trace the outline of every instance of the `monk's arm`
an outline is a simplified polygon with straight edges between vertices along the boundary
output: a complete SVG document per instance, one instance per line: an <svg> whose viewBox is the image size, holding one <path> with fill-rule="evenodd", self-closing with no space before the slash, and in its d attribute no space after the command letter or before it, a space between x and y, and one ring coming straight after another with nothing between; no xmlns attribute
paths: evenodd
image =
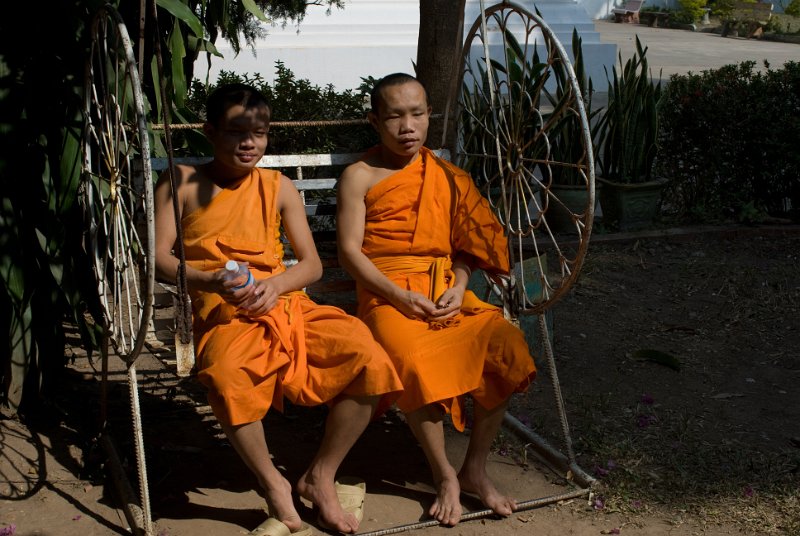
<svg viewBox="0 0 800 536"><path fill-rule="evenodd" d="M368 176L361 174L351 166L346 169L339 181L337 192L337 215L336 219L338 254L340 264L364 288L386 299L405 315L414 318L426 318L435 308L434 304L425 296L399 287L383 274L362 251L365 227L366 209L364 198L368 188Z"/></svg>
<svg viewBox="0 0 800 536"><path fill-rule="evenodd" d="M318 280L322 275L322 265L309 227L304 205L298 191L290 179L282 175L279 193L278 206L284 228L296 258L298 262L283 273L270 278L276 286L276 290L281 294L301 289Z"/></svg>
<svg viewBox="0 0 800 536"><path fill-rule="evenodd" d="M177 272L180 261L173 253L177 239L172 192L168 171L164 171L158 180L154 193L155 239L155 255L156 279L171 284L177 284ZM203 272L186 265L186 272L188 288L219 293L223 282L217 273ZM175 169L176 179L178 186L178 201L179 211L184 205L184 200L181 195L181 186L185 181L189 171L181 166Z"/></svg>
<svg viewBox="0 0 800 536"><path fill-rule="evenodd" d="M298 191L287 177L281 175L277 206L286 233L298 262L282 273L256 280L253 294L242 301L240 305L250 316L259 316L267 313L277 305L281 295L301 289L320 278L322 274L322 266L306 218L305 209Z"/></svg>

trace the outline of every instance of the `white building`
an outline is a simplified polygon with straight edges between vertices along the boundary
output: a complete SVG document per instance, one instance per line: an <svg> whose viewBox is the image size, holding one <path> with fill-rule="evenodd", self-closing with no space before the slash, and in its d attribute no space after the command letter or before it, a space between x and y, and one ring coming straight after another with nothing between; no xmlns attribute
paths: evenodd
<svg viewBox="0 0 800 536"><path fill-rule="evenodd" d="M333 84L337 90L356 89L365 77L379 78L395 71L414 73L419 23L419 0L347 0L343 10L334 9L328 16L324 7L310 6L300 26L270 27L268 36L257 44L255 55L246 48L235 58L229 46L219 42L218 47L225 59L213 58L209 76L212 82L221 70L247 74L259 73L265 80L273 81L275 73L275 62L279 60L299 78L308 80L317 85ZM605 84L605 65L610 69L616 59L616 45L601 42L593 20L606 17L613 7L613 0L546 0L539 2L519 0L518 4L533 13L538 8L547 24L553 31L571 56L571 37L575 27L581 37L587 73L599 88ZM466 0L464 21L465 35L480 13L480 0ZM196 76L204 77L206 62L202 58L196 66ZM485 7L495 3L487 1Z"/></svg>

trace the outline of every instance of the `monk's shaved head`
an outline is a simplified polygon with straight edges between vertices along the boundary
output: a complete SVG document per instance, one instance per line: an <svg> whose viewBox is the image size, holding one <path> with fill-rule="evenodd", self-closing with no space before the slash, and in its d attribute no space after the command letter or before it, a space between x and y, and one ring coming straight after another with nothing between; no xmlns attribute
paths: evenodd
<svg viewBox="0 0 800 536"><path fill-rule="evenodd" d="M423 84L415 77L406 73L394 73L381 78L375 85L370 94L370 101L372 112L376 114L379 112L379 106L383 100L382 91L386 88L411 83L416 83L421 86L425 94L426 105L428 101L427 91Z"/></svg>

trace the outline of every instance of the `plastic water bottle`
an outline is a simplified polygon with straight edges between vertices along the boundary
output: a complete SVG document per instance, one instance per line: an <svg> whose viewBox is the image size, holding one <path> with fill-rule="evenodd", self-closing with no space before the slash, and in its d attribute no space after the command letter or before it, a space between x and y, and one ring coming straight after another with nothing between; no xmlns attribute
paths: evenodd
<svg viewBox="0 0 800 536"><path fill-rule="evenodd" d="M246 265L237 263L235 260L228 260L225 265L227 272L226 276L228 280L236 279L241 276L246 276L246 280L244 284L234 287L234 290L239 290L253 284L253 275L247 267Z"/></svg>

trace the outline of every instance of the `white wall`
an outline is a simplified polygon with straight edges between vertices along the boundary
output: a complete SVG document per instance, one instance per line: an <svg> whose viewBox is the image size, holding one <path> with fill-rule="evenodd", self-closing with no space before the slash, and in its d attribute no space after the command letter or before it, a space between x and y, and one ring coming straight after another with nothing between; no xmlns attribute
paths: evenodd
<svg viewBox="0 0 800 536"><path fill-rule="evenodd" d="M232 49L224 43L217 44L225 59L213 58L210 73L212 81L221 70L243 73L261 73L266 80L272 81L275 75L274 62L279 59L299 78L308 79L321 87L331 83L339 90L354 89L361 83L361 77L372 76L378 78L387 74L400 71L412 73L416 54L419 20L419 0L348 0L343 10L334 9L329 16L321 6L309 6L306 16L299 28L294 26L268 28L269 35L257 45L255 57L249 49L244 50L234 59ZM203 58L196 66L197 76L202 78L207 64Z"/></svg>
<svg viewBox="0 0 800 536"><path fill-rule="evenodd" d="M281 60L296 76L321 86L332 84L337 90L354 89L360 85L363 77L371 76L377 78L393 72L414 72L419 24L419 0L348 0L343 10L333 10L329 16L320 6L309 6L307 14L299 28L293 26L269 28L269 35L258 43L255 56L248 48L235 57L229 46L221 42L216 45L226 58L213 58L209 78L213 81L221 70L252 74L259 73L265 80L274 81L276 60ZM601 43L592 20L578 2L571 0L547 0L534 2L530 0L517 0L518 4L534 14L537 6L541 11L545 20L571 56L571 35L574 27L582 37L588 75L594 80L605 80L603 65L614 65L617 45ZM480 13L480 0L467 0L465 10L465 34ZM201 58L196 65L196 76L204 80L207 66L205 59ZM487 7L494 2L486 1Z"/></svg>

